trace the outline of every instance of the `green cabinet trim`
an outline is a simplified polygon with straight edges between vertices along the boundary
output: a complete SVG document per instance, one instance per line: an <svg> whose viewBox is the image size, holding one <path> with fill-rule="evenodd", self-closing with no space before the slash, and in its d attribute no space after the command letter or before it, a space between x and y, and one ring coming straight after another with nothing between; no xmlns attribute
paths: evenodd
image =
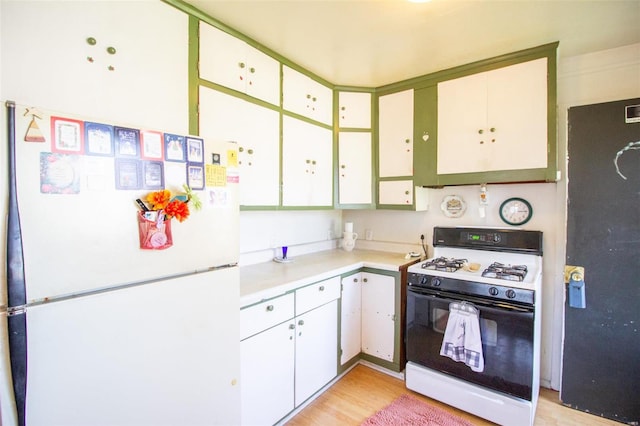
<svg viewBox="0 0 640 426"><path fill-rule="evenodd" d="M282 55L242 33L201 11L195 7L180 0L160 0L188 14L199 21L205 22L239 39L244 41L251 46L277 60L283 64L302 72L318 82L328 87L333 89L334 85L321 77L301 67Z"/></svg>
<svg viewBox="0 0 640 426"><path fill-rule="evenodd" d="M477 61L409 79L376 88L374 93L379 96L412 88L417 89L437 84L439 82L457 78L481 72L488 71L523 62L544 57L549 58L549 70L555 77L556 73L556 53L559 42L551 43Z"/></svg>
<svg viewBox="0 0 640 426"><path fill-rule="evenodd" d="M436 84L419 89L415 89L414 95L414 181L417 185L424 186L434 186L438 185L438 179L436 167L438 134L437 119L437 86Z"/></svg>

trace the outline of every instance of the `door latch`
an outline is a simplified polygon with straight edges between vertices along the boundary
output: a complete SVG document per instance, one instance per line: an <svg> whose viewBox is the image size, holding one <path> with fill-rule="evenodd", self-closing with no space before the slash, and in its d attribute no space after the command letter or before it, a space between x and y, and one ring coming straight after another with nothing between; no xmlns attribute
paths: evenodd
<svg viewBox="0 0 640 426"><path fill-rule="evenodd" d="M564 280L568 287L569 306L573 308L579 308L583 309L586 308L585 283L584 280L584 267L565 265L564 276Z"/></svg>

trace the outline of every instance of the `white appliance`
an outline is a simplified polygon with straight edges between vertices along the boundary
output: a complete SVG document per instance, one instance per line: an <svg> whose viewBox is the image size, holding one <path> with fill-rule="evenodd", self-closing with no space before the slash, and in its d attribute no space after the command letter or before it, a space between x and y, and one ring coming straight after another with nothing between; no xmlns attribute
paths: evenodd
<svg viewBox="0 0 640 426"><path fill-rule="evenodd" d="M184 183L202 181L202 189L194 191L203 203L199 211L190 203L190 216L183 222L171 219L173 246L162 250L141 249L137 218L140 210L135 202L155 189L143 189L145 184L158 182L158 175L145 175L143 145L137 158L142 189L117 189L116 179L125 179L117 169L117 140L114 155L91 155L89 145L81 145L77 153L52 153L53 147L68 138L73 143L88 144L88 136L77 131L90 120L40 109L36 118L29 114L33 109L7 102L10 155L16 170L10 172L10 205L8 239L8 302L2 309L3 327L8 326L8 339L2 338L2 365L12 365L11 373L2 368L3 389L14 388L14 401L2 398L2 424L37 425L200 425L239 423L239 313L237 145L202 140L201 151L181 161L169 161L169 153L156 153L165 188L179 194ZM80 123L79 127L57 128L53 117ZM188 170L203 173L189 181ZM147 144L159 142L148 138Z"/></svg>
<svg viewBox="0 0 640 426"><path fill-rule="evenodd" d="M434 257L408 268L406 350L407 355L406 384L408 388L496 423L504 425L533 425L539 390L540 313L542 257L542 232L525 230L462 227L458 228L436 227L434 231ZM467 316L450 344L448 333L451 321L456 325L459 310L478 316L474 319L481 333L468 332L474 328ZM475 360L480 344L482 349L482 363ZM456 340L459 332L465 336L465 340Z"/></svg>

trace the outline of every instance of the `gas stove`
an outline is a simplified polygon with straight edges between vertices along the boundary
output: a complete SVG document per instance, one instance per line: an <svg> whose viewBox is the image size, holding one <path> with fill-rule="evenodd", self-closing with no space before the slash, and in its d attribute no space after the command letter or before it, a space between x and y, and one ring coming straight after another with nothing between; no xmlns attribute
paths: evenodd
<svg viewBox="0 0 640 426"><path fill-rule="evenodd" d="M541 320L542 248L542 232L506 229L461 227L457 228L434 227L433 257L410 267L407 274L406 325L405 339L407 359L405 378L407 388L492 421L499 424L532 425L538 397L540 365L539 361ZM447 351L455 342L456 350L476 356L482 354L482 368L468 360L451 357ZM466 333L466 327L474 331L474 316L479 332ZM474 315L459 314L461 310Z"/></svg>
<svg viewBox="0 0 640 426"><path fill-rule="evenodd" d="M529 231L505 229L461 227L459 228L435 227L433 236L434 257L409 267L407 277L408 290L427 294L436 294L476 304L507 304L526 309L538 309L542 283L542 233L538 231Z"/></svg>
<svg viewBox="0 0 640 426"><path fill-rule="evenodd" d="M441 277L459 281L468 281L488 285L535 291L539 287L542 268L542 234L537 231L530 231L484 228L447 228L435 227L434 232L434 256L409 268L408 272L433 277ZM424 280L414 278L412 285ZM434 282L442 285L443 280ZM430 281L421 284L429 285Z"/></svg>

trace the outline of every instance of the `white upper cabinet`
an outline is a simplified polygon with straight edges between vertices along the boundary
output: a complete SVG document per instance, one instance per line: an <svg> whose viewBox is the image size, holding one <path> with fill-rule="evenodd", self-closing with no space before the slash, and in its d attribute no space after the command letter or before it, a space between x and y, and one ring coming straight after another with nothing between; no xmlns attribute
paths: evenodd
<svg viewBox="0 0 640 426"><path fill-rule="evenodd" d="M437 175L449 174L546 168L548 147L547 128L547 57L443 82L438 84L438 132Z"/></svg>
<svg viewBox="0 0 640 426"><path fill-rule="evenodd" d="M279 105L280 95L280 65L278 61L249 45L245 42L201 21L199 38L200 42L199 59L199 68L200 78L222 85L275 105Z"/></svg>
<svg viewBox="0 0 640 426"><path fill-rule="evenodd" d="M379 97L379 177L413 176L413 125L414 91L411 89Z"/></svg>
<svg viewBox="0 0 640 426"><path fill-rule="evenodd" d="M240 172L240 205L245 206L279 206L280 189L279 180L280 161L279 150L279 113L218 91L201 86L199 95L200 99L199 117L200 135L205 138L221 141L236 141L238 145L238 157Z"/></svg>
<svg viewBox="0 0 640 426"><path fill-rule="evenodd" d="M338 168L339 184L339 204L372 204L372 182L373 178L372 165L372 144L370 132L339 132L338 156L339 164Z"/></svg>
<svg viewBox="0 0 640 426"><path fill-rule="evenodd" d="M288 111L307 117L325 124L332 124L333 91L329 88L321 84L309 77L285 65L283 68L283 108Z"/></svg>
<svg viewBox="0 0 640 426"><path fill-rule="evenodd" d="M285 115L283 119L283 136L282 205L287 206L333 206L333 147L331 130L302 121Z"/></svg>
<svg viewBox="0 0 640 426"><path fill-rule="evenodd" d="M341 92L338 94L339 126L341 128L371 128L371 93L349 92Z"/></svg>

